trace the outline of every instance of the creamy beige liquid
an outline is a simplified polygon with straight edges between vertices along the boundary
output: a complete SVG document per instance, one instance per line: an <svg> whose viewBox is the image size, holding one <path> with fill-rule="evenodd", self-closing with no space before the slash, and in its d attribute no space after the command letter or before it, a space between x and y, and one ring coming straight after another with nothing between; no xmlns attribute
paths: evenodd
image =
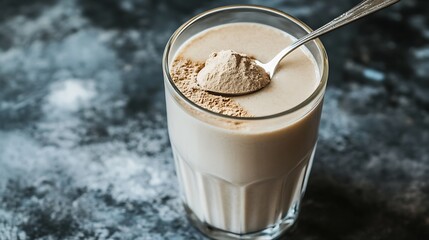
<svg viewBox="0 0 429 240"><path fill-rule="evenodd" d="M286 57L282 62L274 76L270 84L263 89L255 93L232 98L237 102L253 116L262 116L269 115L281 112L291 108L302 102L311 95L317 87L320 78L315 61L306 48L301 48L296 50ZM211 53L223 50L231 50L252 56L262 62L268 62L279 52L294 41L293 37L277 29L265 25L250 23L226 24L219 27L212 28L200 34L187 42L180 50L177 55L198 62L204 62Z"/></svg>
<svg viewBox="0 0 429 240"><path fill-rule="evenodd" d="M184 202L197 218L201 222L222 230L238 234L246 234L276 226L282 227L285 222L293 222L296 215L296 210L305 187L316 143L321 110L321 97L302 109L286 116L260 121L247 121L236 124L189 110L188 104L178 99L167 91L166 96L169 132ZM248 23L237 23L218 26L200 33L184 43L175 56L202 62L213 52L229 49L250 55L263 62L270 60L277 52L290 44L293 40L291 36L277 29L264 25ZM308 98L320 82L319 72L314 59L307 50L298 49L285 59L269 85L258 92L244 96L232 98L254 116L270 115L290 109Z"/></svg>

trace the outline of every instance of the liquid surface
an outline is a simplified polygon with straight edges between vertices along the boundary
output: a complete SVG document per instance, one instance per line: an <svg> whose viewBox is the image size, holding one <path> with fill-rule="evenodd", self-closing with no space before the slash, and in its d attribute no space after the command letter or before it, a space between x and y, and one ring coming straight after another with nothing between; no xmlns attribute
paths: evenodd
<svg viewBox="0 0 429 240"><path fill-rule="evenodd" d="M205 62L211 53L223 50L231 50L251 56L262 62L267 62L273 58L278 52L292 43L295 39L290 35L282 31L275 28L260 24L252 23L234 23L219 26L206 30L198 34L186 42L177 53L176 58L180 57L201 63ZM292 108L299 104L309 97L317 87L320 81L320 75L314 59L305 47L301 47L290 54L282 61L272 79L270 84L259 91L251 94L234 97L230 97L235 101L253 116L263 116L275 114Z"/></svg>

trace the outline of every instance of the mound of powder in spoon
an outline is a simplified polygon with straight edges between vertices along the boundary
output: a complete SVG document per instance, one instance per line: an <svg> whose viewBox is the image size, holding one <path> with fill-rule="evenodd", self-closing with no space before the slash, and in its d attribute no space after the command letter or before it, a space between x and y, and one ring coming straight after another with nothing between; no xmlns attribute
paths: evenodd
<svg viewBox="0 0 429 240"><path fill-rule="evenodd" d="M244 94L254 92L264 87L270 83L270 78L263 68L257 65L255 61L250 57L244 54L242 54L229 50L225 50L216 53L212 53L207 60L204 67L198 72L197 79L198 85L204 90L215 93L235 95L238 94Z"/></svg>

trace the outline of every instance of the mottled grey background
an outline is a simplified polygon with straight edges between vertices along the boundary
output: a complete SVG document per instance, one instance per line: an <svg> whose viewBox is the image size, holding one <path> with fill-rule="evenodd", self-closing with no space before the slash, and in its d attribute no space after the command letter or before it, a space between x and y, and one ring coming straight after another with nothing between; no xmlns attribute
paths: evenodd
<svg viewBox="0 0 429 240"><path fill-rule="evenodd" d="M213 7L233 3L261 4L278 8L302 19L315 29L358 2L329 0L214 1L180 0L84 0L60 1L2 0L0 10L0 240L49 239L204 239L187 222L180 204L167 132L161 68L161 56L166 42L174 30L193 15ZM403 0L399 4L322 38L330 57L331 71L320 132L320 141L299 223L289 239L319 240L398 239L429 240L429 2L424 0Z"/></svg>

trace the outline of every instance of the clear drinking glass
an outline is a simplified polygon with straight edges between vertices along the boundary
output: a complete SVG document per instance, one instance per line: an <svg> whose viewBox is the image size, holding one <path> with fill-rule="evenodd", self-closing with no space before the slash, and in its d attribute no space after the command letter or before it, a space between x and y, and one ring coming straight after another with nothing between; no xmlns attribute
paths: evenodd
<svg viewBox="0 0 429 240"><path fill-rule="evenodd" d="M196 34L211 27L234 22L248 22L264 24L280 29L298 38L311 31L309 27L294 17L274 9L259 6L235 5L209 10L189 20L174 33L167 44L163 58L163 67L169 134L183 203L189 219L200 231L212 238L231 239L270 239L281 235L295 223L298 215L300 203L305 190L315 151L323 99L328 76L328 61L324 47L318 39L305 45L316 60L320 75L320 82L316 90L303 102L291 109L268 116L258 117L235 117L219 114L198 106L184 96L173 83L169 69L176 53L181 45Z"/></svg>

